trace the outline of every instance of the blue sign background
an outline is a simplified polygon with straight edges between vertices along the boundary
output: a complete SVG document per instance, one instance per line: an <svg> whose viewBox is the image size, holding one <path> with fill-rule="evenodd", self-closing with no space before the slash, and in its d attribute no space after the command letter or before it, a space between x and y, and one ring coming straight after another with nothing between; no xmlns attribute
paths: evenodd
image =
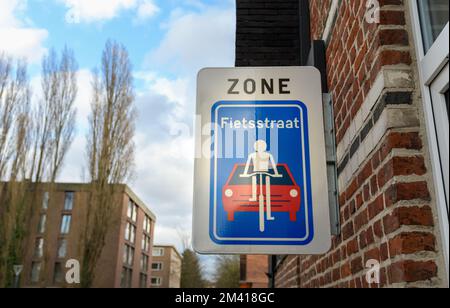
<svg viewBox="0 0 450 308"><path fill-rule="evenodd" d="M311 199L311 176L309 152L308 117L307 107L300 101L247 101L243 102L217 102L212 109L212 122L217 123L216 128L221 130L218 136L225 136L225 129L219 127L223 118L231 118L236 121L244 118L255 121L268 119L277 121L281 120L285 121L304 118L300 124L302 129L278 129L278 155L274 157L278 164L288 164L296 184L300 187L301 195L301 201L300 210L297 214L297 221L293 222L289 220L289 213L274 212L275 221L266 221L266 232L259 232L259 214L255 212L235 212L235 221L228 221L227 213L224 208L222 200L222 189L225 185L236 164L245 164L253 146L246 141L242 157L238 158L233 154L231 158L224 155L227 150L225 142L220 141L215 145L214 138L215 131L212 131L212 156L211 161L210 237L215 243L223 245L307 245L314 239L313 211ZM265 140L269 146L267 150L271 153L270 144L270 128L264 136L259 136L259 129L243 129L253 135L250 140ZM301 241L286 241L286 239L305 239ZM217 238L214 232L214 224L216 220ZM217 187L214 187L215 177L217 175ZM217 170L215 170L215 162L217 158ZM306 191L309 197L306 201L306 195ZM219 155L215 156L216 149ZM216 204L217 210L213 211ZM302 148L302 142L305 148Z"/></svg>

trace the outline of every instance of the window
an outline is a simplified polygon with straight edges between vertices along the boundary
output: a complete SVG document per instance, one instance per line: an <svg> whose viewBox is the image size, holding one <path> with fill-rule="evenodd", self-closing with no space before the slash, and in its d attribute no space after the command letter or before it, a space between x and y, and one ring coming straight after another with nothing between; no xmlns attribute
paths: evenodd
<svg viewBox="0 0 450 308"><path fill-rule="evenodd" d="M140 263L141 268L141 272L147 273L148 272L148 268L149 258L147 255L143 254L141 256L141 265Z"/></svg>
<svg viewBox="0 0 450 308"><path fill-rule="evenodd" d="M49 201L49 192L44 192L43 197L42 208L43 210L47 210L48 209Z"/></svg>
<svg viewBox="0 0 450 308"><path fill-rule="evenodd" d="M41 262L34 262L32 263L31 272L31 276L30 278L32 283L36 283L39 282L41 269Z"/></svg>
<svg viewBox="0 0 450 308"><path fill-rule="evenodd" d="M65 197L64 210L67 211L71 211L73 208L74 196L74 192L67 192L65 193Z"/></svg>
<svg viewBox="0 0 450 308"><path fill-rule="evenodd" d="M130 229L130 242L134 244L136 239L136 227L132 225Z"/></svg>
<svg viewBox="0 0 450 308"><path fill-rule="evenodd" d="M162 271L163 267L163 264L160 262L154 262L156 263L152 263L152 270L155 271Z"/></svg>
<svg viewBox="0 0 450 308"><path fill-rule="evenodd" d="M137 222L137 218L138 208L134 203L132 200L129 200L128 208L127 213L127 217L131 219L133 222Z"/></svg>
<svg viewBox="0 0 450 308"><path fill-rule="evenodd" d="M149 218L146 214L144 221L143 228L144 232L146 232L148 234L152 233L151 232L151 221L150 216Z"/></svg>
<svg viewBox="0 0 450 308"><path fill-rule="evenodd" d="M141 273L140 276L140 288L147 288L147 286L148 276L145 274Z"/></svg>
<svg viewBox="0 0 450 308"><path fill-rule="evenodd" d="M152 277L151 280L151 285L154 286L161 286L162 282L162 278L160 277Z"/></svg>
<svg viewBox="0 0 450 308"><path fill-rule="evenodd" d="M44 239L42 238L38 238L35 243L34 256L36 258L41 258L43 257L44 243Z"/></svg>
<svg viewBox="0 0 450 308"><path fill-rule="evenodd" d="M425 51L429 50L440 34L445 27L449 20L449 5L448 0L418 0L418 4L422 34Z"/></svg>
<svg viewBox="0 0 450 308"><path fill-rule="evenodd" d="M133 214L132 216L132 220L133 222L137 222L138 207L135 205L134 206Z"/></svg>
<svg viewBox="0 0 450 308"><path fill-rule="evenodd" d="M125 245L123 258L123 262L124 264L129 266L133 266L134 258L134 248L128 245Z"/></svg>
<svg viewBox="0 0 450 308"><path fill-rule="evenodd" d="M130 242L134 244L135 242L136 237L136 233L137 231L135 226L129 223L127 223L125 230L125 240Z"/></svg>
<svg viewBox="0 0 450 308"><path fill-rule="evenodd" d="M45 233L46 222L47 216L46 214L41 214L39 221L38 228L38 233L41 234Z"/></svg>
<svg viewBox="0 0 450 308"><path fill-rule="evenodd" d="M164 256L164 249L162 248L155 248L153 251L153 257L160 257Z"/></svg>
<svg viewBox="0 0 450 308"><path fill-rule="evenodd" d="M127 212L127 217L131 219L133 214L133 202L130 200L129 200Z"/></svg>
<svg viewBox="0 0 450 308"><path fill-rule="evenodd" d="M448 104L449 78L449 5L448 0L417 0L412 2L411 6L419 73L422 93L422 100L425 118L427 135L429 142L429 147L438 213L445 262L448 276L449 268L449 142L449 127Z"/></svg>
<svg viewBox="0 0 450 308"><path fill-rule="evenodd" d="M63 215L62 218L61 227L61 231L60 229L61 234L65 235L69 234L70 230L71 220L71 215Z"/></svg>
<svg viewBox="0 0 450 308"><path fill-rule="evenodd" d="M62 264L58 262L59 263L55 263L53 279L54 284L59 284L63 282L64 276L63 268Z"/></svg>
<svg viewBox="0 0 450 308"><path fill-rule="evenodd" d="M131 269L124 267L123 267L121 275L121 287L124 288L131 288L132 284L132 275L133 273Z"/></svg>
<svg viewBox="0 0 450 308"><path fill-rule="evenodd" d="M125 229L125 240L128 241L130 240L130 234L131 224L129 223L127 223Z"/></svg>
<svg viewBox="0 0 450 308"><path fill-rule="evenodd" d="M57 258L62 259L66 257L67 253L67 240L65 239L59 239L58 244Z"/></svg>
<svg viewBox="0 0 450 308"><path fill-rule="evenodd" d="M151 240L149 236L145 235L142 238L142 248L141 246L142 251L147 252L149 252L150 248L150 244Z"/></svg>

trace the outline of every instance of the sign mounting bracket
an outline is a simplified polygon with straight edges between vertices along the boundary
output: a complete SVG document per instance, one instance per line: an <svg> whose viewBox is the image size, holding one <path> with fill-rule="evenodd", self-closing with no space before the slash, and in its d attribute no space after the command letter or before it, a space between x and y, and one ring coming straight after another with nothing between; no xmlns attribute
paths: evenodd
<svg viewBox="0 0 450 308"><path fill-rule="evenodd" d="M328 188L330 213L330 219L331 235L339 236L341 231L339 201L339 194L337 170L336 149L334 122L334 115L332 97L330 93L325 93L323 96L324 124L325 132L326 154L327 166Z"/></svg>

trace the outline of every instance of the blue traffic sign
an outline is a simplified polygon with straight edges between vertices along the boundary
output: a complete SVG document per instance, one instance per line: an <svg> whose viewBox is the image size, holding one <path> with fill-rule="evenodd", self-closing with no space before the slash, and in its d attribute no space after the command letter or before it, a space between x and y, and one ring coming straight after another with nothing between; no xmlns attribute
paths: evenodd
<svg viewBox="0 0 450 308"><path fill-rule="evenodd" d="M218 102L213 106L211 116L214 129L212 135L213 142L211 164L210 195L210 237L216 244L249 245L257 244L272 245L306 245L314 238L313 209L311 199L311 173L308 131L308 109L301 101L249 101L247 102ZM227 149L233 149L233 153L227 153Z"/></svg>
<svg viewBox="0 0 450 308"><path fill-rule="evenodd" d="M310 67L285 67L281 68L211 68L201 70L198 77L193 223L193 247L197 252L206 254L322 254L330 249L331 242L327 161L320 71Z"/></svg>

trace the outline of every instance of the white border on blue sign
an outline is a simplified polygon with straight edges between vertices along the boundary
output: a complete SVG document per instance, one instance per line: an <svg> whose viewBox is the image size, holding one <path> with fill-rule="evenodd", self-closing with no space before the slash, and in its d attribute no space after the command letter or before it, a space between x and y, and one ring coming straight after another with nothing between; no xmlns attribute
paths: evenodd
<svg viewBox="0 0 450 308"><path fill-rule="evenodd" d="M309 194L309 189L304 189L306 198L305 197L306 235L302 238L243 238L239 237L233 238L223 238L217 235L217 175L218 145L218 135L216 132L214 141L214 174L213 197L214 202L213 211L213 233L214 239L211 235L211 239L218 244L229 244L226 242L246 242L245 244L249 244L248 242L270 242L284 244L287 242L292 242L296 244L299 242L310 242L314 239L310 237L309 205L311 204L311 197ZM308 183L306 171L306 157L308 157L306 152L304 136L304 127L305 123L304 118L304 113L301 107L296 104L247 104L235 104L219 105L215 110L215 119L217 122L219 110L223 108L245 108L249 107L262 108L271 108L275 107L290 108L298 108L300 111L302 125L301 126L301 139L303 154L303 173L304 183ZM219 104L225 102L217 102ZM217 104L212 107L214 109ZM302 104L307 108L304 104L299 101Z"/></svg>

